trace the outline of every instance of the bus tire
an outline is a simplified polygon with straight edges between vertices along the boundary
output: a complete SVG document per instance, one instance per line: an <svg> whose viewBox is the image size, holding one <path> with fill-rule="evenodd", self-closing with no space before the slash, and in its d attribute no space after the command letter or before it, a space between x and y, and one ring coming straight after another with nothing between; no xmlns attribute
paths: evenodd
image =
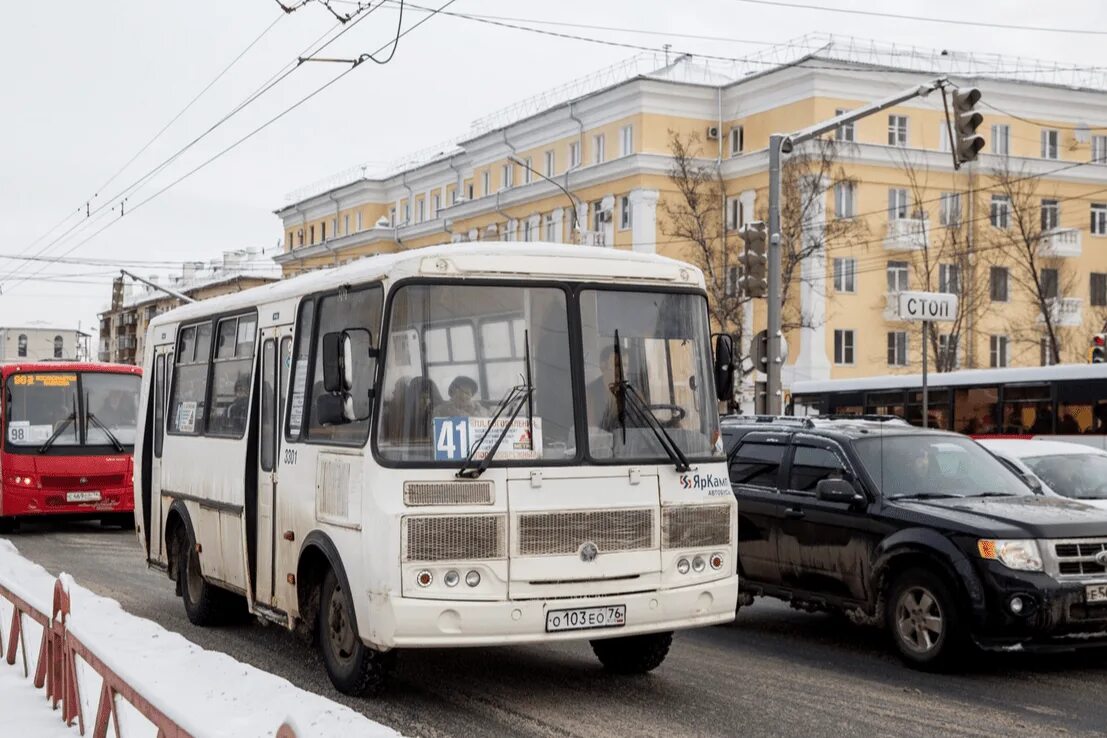
<svg viewBox="0 0 1107 738"><path fill-rule="evenodd" d="M657 668L665 660L672 642L673 632L664 632L591 641L592 650L606 670L618 674L645 674Z"/></svg>
<svg viewBox="0 0 1107 738"><path fill-rule="evenodd" d="M320 594L320 609L316 619L318 643L329 678L336 689L341 693L352 696L371 696L380 693L387 684L395 663L395 652L382 652L366 646L359 637L353 615L353 604L350 596L332 569L328 569L323 581Z"/></svg>
<svg viewBox="0 0 1107 738"><path fill-rule="evenodd" d="M224 622L227 613L225 592L204 580L202 576L196 545L191 536L186 534L182 548L178 554L179 582L187 617L192 624L202 627L218 625Z"/></svg>

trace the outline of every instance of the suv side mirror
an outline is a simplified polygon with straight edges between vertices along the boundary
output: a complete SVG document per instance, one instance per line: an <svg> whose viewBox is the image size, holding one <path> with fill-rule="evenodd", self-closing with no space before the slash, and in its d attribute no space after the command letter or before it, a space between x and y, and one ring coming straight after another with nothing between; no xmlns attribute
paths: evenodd
<svg viewBox="0 0 1107 738"><path fill-rule="evenodd" d="M850 481L843 479L823 479L816 484L816 499L821 501L846 504L852 506L864 502L865 497L858 492Z"/></svg>
<svg viewBox="0 0 1107 738"><path fill-rule="evenodd" d="M734 375L733 358L733 340L731 336L724 334L716 334L714 357L714 369L717 398L721 401L731 400L733 394Z"/></svg>

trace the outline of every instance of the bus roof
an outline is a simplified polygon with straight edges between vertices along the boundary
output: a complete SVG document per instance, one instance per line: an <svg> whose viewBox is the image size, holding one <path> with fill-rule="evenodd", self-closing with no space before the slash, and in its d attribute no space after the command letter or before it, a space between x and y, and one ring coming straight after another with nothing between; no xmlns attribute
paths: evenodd
<svg viewBox="0 0 1107 738"><path fill-rule="evenodd" d="M1052 382L1062 380L1080 380L1107 379L1107 364L1063 364L1054 366L983 369L971 369L940 373L929 373L928 386L936 388L965 386ZM853 392L921 388L921 374L903 374L832 380L808 380L795 382L791 389L793 396L797 396L833 392Z"/></svg>
<svg viewBox="0 0 1107 738"><path fill-rule="evenodd" d="M96 372L141 374L141 369L133 365L119 364L100 362L88 362L56 360L52 361L14 361L0 362L0 376L6 377L13 373L24 372Z"/></svg>
<svg viewBox="0 0 1107 738"><path fill-rule="evenodd" d="M318 270L277 282L179 307L156 317L150 325L178 322L333 288L342 284L357 284L389 277L396 279L419 276L444 278L455 277L554 279L607 282L636 281L704 289L703 273L695 266L662 256L621 250L541 242L479 242L457 244L451 243L368 257L340 267Z"/></svg>

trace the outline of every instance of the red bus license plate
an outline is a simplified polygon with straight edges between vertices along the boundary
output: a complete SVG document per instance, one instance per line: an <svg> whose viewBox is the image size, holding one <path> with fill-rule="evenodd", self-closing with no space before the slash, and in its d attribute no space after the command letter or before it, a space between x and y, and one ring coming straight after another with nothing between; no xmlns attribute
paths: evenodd
<svg viewBox="0 0 1107 738"><path fill-rule="evenodd" d="M548 611L546 621L546 632L567 631L600 628L621 627L625 625L625 605L593 607Z"/></svg>
<svg viewBox="0 0 1107 738"><path fill-rule="evenodd" d="M98 502L101 500L101 492L97 491L75 491L66 493L66 502L73 503Z"/></svg>

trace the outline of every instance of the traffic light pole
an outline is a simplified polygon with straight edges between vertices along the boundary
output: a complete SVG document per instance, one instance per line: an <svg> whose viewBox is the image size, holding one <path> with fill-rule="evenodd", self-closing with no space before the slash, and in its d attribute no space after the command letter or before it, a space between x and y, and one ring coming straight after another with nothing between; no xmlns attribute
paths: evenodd
<svg viewBox="0 0 1107 738"><path fill-rule="evenodd" d="M769 141L768 290L767 321L768 345L767 378L767 412L776 416L783 412L783 396L781 378L783 359L781 355L783 295L782 291L781 218L781 156L789 153L798 145L850 123L912 99L924 96L947 85L949 79L942 77L926 84L913 87L892 96L846 113L789 135L772 134Z"/></svg>

